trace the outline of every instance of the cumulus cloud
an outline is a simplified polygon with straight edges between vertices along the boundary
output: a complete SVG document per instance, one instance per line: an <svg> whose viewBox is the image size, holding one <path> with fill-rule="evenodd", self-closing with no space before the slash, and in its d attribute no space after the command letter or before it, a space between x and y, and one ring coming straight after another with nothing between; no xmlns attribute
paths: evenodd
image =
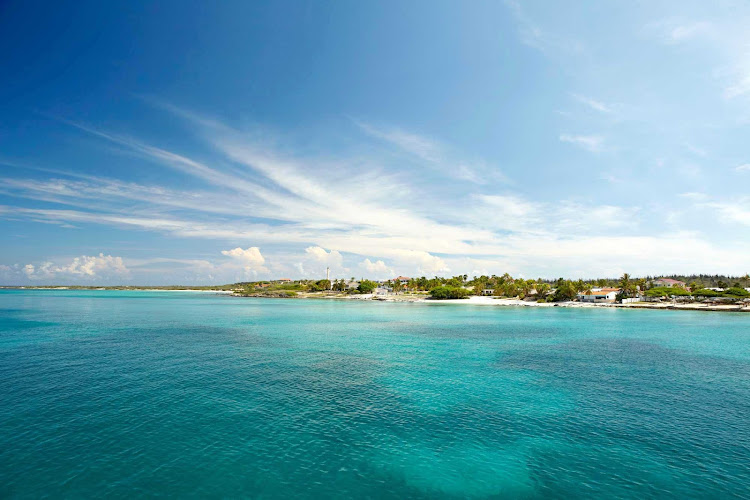
<svg viewBox="0 0 750 500"><path fill-rule="evenodd" d="M340 267L343 262L343 258L339 251L333 250L327 251L323 248L318 246L312 246L305 249L306 254L313 258L315 261L326 264L326 265Z"/></svg>
<svg viewBox="0 0 750 500"><path fill-rule="evenodd" d="M338 250L327 250L319 246L311 246L306 248L303 256L299 257L293 267L301 276L318 279L325 277L326 268L330 269L331 280L348 275L349 270L344 264L344 257Z"/></svg>
<svg viewBox="0 0 750 500"><path fill-rule="evenodd" d="M750 163L746 163L748 164L743 164L736 167L735 170L738 172L750 172Z"/></svg>
<svg viewBox="0 0 750 500"><path fill-rule="evenodd" d="M428 276L439 275L443 275L450 272L450 270L443 258L433 255L426 251L408 250L400 250L394 252L394 256L397 262L403 267L410 268L419 274Z"/></svg>
<svg viewBox="0 0 750 500"><path fill-rule="evenodd" d="M394 275L395 274L394 270L390 267L382 260L378 260L374 262L367 258L362 261L360 265L366 272L369 276L377 278L386 278Z"/></svg>
<svg viewBox="0 0 750 500"><path fill-rule="evenodd" d="M124 277L130 274L121 257L101 254L97 256L85 256L76 257L70 262L66 264L61 264L48 261L37 265L29 264L25 265L23 269L24 274L30 279L73 278L90 279L99 278Z"/></svg>
<svg viewBox="0 0 750 500"><path fill-rule="evenodd" d="M245 273L245 277L256 277L260 273L267 273L268 269L264 266L265 260L258 247L249 247L245 249L238 247L230 250L225 250L220 253L231 258L241 266Z"/></svg>

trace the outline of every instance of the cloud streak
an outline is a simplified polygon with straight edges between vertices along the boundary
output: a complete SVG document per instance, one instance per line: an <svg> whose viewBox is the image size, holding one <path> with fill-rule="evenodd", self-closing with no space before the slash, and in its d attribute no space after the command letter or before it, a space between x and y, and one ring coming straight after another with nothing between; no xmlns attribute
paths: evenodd
<svg viewBox="0 0 750 500"><path fill-rule="evenodd" d="M603 137L596 135L582 135L562 134L558 137L561 142L573 144L590 152L598 153L605 150L604 143L605 142Z"/></svg>
<svg viewBox="0 0 750 500"><path fill-rule="evenodd" d="M8 196L56 204L55 208L0 205L0 216L59 224L113 226L214 241L225 260L160 260L132 267L145 270L155 266L192 266L202 276L247 279L278 274L317 277L329 266L338 277L350 274L352 267L383 276L394 273L431 275L465 271L466 266L493 272L518 271L557 275L582 268L592 275L632 266L631 272L680 271L671 266L676 262L667 258L687 237L682 233L669 233L652 236L640 234L641 207L563 198L539 202L515 190L492 188L476 180L466 185L456 184L450 198L461 203L444 204L444 194L390 173L387 165L370 162L364 166L345 158L299 157L213 119L185 118L197 137L208 149L208 163L131 138L87 127L77 128L109 142L114 142L148 161L192 178L201 189L176 189L93 176L63 175L42 180L10 177L4 179L0 191ZM562 135L559 139L594 152L603 151L603 137ZM730 248L719 249L691 234L688 239L696 246L723 253L726 263L738 263ZM426 153L419 159L432 162L432 153L445 148L424 147L424 142L410 139L407 143ZM450 175L472 176L471 169L458 169ZM31 275L38 275L38 264L32 264ZM731 216L744 221L742 212ZM394 141L397 152L405 146ZM692 257L691 264L700 264L699 259Z"/></svg>

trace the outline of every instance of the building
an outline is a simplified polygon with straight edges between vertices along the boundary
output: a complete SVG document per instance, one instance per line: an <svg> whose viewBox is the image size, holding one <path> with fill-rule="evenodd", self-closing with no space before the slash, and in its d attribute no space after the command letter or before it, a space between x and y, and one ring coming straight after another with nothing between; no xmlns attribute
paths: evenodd
<svg viewBox="0 0 750 500"><path fill-rule="evenodd" d="M288 278L282 278L274 281L277 283L279 283L283 284L288 283L292 283L290 282L294 281Z"/></svg>
<svg viewBox="0 0 750 500"><path fill-rule="evenodd" d="M345 283L346 289L351 290L358 289L360 282L355 280L350 280Z"/></svg>
<svg viewBox="0 0 750 500"><path fill-rule="evenodd" d="M494 295L494 289L490 288L487 288L482 290L481 295L486 296L490 296Z"/></svg>
<svg viewBox="0 0 750 500"><path fill-rule="evenodd" d="M686 283L681 281L668 278L660 278L652 281L653 287L677 287L686 288Z"/></svg>
<svg viewBox="0 0 750 500"><path fill-rule="evenodd" d="M406 286L411 279L412 278L402 276L398 276L400 277L394 278L394 280L398 280L401 284L402 286Z"/></svg>
<svg viewBox="0 0 750 500"><path fill-rule="evenodd" d="M579 292L577 295L578 300L582 302L595 302L599 303L604 302L613 304L620 289L616 288L595 288L591 290Z"/></svg>

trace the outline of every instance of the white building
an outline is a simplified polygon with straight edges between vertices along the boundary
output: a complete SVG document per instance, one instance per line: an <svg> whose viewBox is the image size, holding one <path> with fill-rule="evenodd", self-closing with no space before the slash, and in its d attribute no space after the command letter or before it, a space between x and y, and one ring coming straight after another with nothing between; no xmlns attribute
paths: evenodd
<svg viewBox="0 0 750 500"><path fill-rule="evenodd" d="M590 292L583 291L578 293L577 296L578 300L582 302L605 302L614 303L616 297L620 290L617 288L593 288Z"/></svg>

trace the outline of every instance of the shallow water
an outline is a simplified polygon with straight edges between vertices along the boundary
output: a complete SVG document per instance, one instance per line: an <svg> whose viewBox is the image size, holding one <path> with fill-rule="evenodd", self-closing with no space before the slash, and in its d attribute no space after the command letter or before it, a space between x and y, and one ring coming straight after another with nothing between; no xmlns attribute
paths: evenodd
<svg viewBox="0 0 750 500"><path fill-rule="evenodd" d="M617 497L728 498L750 497L750 315L679 311L489 307L448 304L414 304L347 301L253 299L184 292L0 290L0 497L172 496L177 497L348 498L536 498Z"/></svg>

